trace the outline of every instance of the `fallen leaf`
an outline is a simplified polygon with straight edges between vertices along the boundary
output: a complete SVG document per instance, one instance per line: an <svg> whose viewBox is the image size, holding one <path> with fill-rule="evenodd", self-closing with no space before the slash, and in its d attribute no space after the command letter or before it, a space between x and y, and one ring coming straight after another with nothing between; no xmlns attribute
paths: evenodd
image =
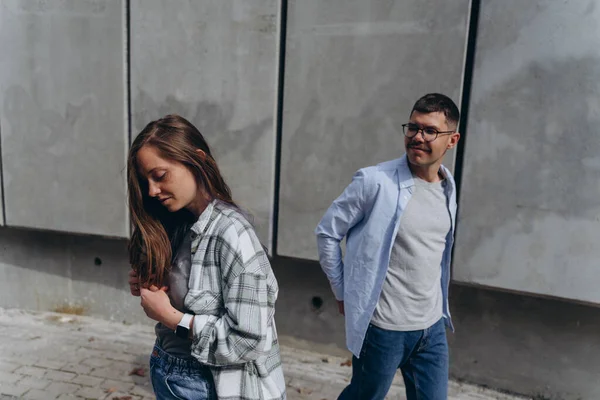
<svg viewBox="0 0 600 400"><path fill-rule="evenodd" d="M307 389L303 388L297 388L297 392L300 394L305 394L307 395L312 393L312 390Z"/></svg>
<svg viewBox="0 0 600 400"><path fill-rule="evenodd" d="M107 393L113 393L117 391L117 389L112 387L107 389L104 391Z"/></svg>
<svg viewBox="0 0 600 400"><path fill-rule="evenodd" d="M94 337L90 337L88 340L88 342L92 342L96 339Z"/></svg>
<svg viewBox="0 0 600 400"><path fill-rule="evenodd" d="M116 396L111 399L113 400L132 400L132 396Z"/></svg>
<svg viewBox="0 0 600 400"><path fill-rule="evenodd" d="M352 366L352 361L351 359L347 359L346 361L341 363L340 366Z"/></svg>
<svg viewBox="0 0 600 400"><path fill-rule="evenodd" d="M326 358L322 358L321 361L324 363L328 363L330 362L329 358L325 357Z"/></svg>
<svg viewBox="0 0 600 400"><path fill-rule="evenodd" d="M145 371L143 367L137 367L139 368L135 368L129 373L130 377L132 375L136 375L141 377L145 377Z"/></svg>

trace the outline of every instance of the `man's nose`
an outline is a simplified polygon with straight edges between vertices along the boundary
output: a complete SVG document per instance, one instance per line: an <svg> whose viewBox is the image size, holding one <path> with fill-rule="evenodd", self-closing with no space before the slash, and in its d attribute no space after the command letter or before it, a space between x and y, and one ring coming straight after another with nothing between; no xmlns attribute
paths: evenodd
<svg viewBox="0 0 600 400"><path fill-rule="evenodd" d="M425 134L423 130L419 129L417 132L417 134L413 137L413 141L425 142Z"/></svg>

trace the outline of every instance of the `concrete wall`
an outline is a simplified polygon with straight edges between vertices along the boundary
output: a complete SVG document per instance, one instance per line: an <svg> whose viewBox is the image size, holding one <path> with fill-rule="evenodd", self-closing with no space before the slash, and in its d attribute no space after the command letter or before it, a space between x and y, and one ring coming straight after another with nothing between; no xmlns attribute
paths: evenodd
<svg viewBox="0 0 600 400"><path fill-rule="evenodd" d="M0 3L0 34L3 52L0 62L0 116L4 203L6 225L110 236L127 237L129 233L125 196L125 155L128 145L126 121L125 75L125 3L121 0L93 1L60 1L8 0Z"/></svg>
<svg viewBox="0 0 600 400"><path fill-rule="evenodd" d="M451 354L451 375L460 379L531 396L536 399L561 400L595 400L600 398L600 384L597 378L600 367L600 309L557 300L537 298L511 293L503 293L476 288L454 285L451 289L451 308L455 320L456 334L449 334Z"/></svg>
<svg viewBox="0 0 600 400"><path fill-rule="evenodd" d="M139 305L139 299L132 297L129 293L127 282L129 267L126 242L122 240L58 233L50 233L5 227L0 229L0 306L6 308L18 308L36 310L54 310L66 307L81 308L86 314L100 316L111 320L133 322L149 322Z"/></svg>
<svg viewBox="0 0 600 400"><path fill-rule="evenodd" d="M133 0L131 4L131 99L134 136L149 122L170 113L177 113L194 123L205 136L236 200L254 216L258 234L264 245L271 247L275 170L275 117L277 88L279 3L274 0L255 0L248 2L229 0L198 1L194 0L178 1L176 6L169 0Z"/></svg>
<svg viewBox="0 0 600 400"><path fill-rule="evenodd" d="M454 279L463 282L591 302L600 304L600 292L598 288L600 248L597 244L600 233L600 138L598 131L600 119L600 9L595 2L567 1L522 1L482 0L465 151L454 267Z"/></svg>
<svg viewBox="0 0 600 400"><path fill-rule="evenodd" d="M128 140L127 100L131 106L133 135L148 121L174 111L186 116L204 131L239 201L255 213L262 241L270 245L274 195L278 54L280 4L279 0L178 2L132 0L42 1L25 0L0 3L0 35L10 57L0 58L0 128L7 227L0 228L0 306L52 311L66 305L82 306L84 313L120 321L150 323L127 288L128 263L125 240L23 229L16 226L126 237L128 227L124 201L124 156ZM589 240L596 237L597 141L592 134L598 117L596 53L599 15L594 3L537 1L530 3L483 0L468 128L454 277L466 282L597 301L592 261L598 255ZM349 181L356 168L401 155L402 143L400 129L414 100L425 91L444 91L459 102L470 2L463 0L424 7L423 3L374 1L344 2L288 1L282 146L279 254L315 258L313 229L325 208ZM449 335L453 377L547 399L599 399L600 387L595 376L600 369L600 308L455 284L451 288L451 305L457 332ZM275 318L284 340L299 339L311 348L346 354L343 321L325 278L316 262L276 256L272 263L281 288ZM126 49L130 47L130 94L127 88ZM503 246L503 242L521 258L515 260ZM132 42L125 43L127 26Z"/></svg>
<svg viewBox="0 0 600 400"><path fill-rule="evenodd" d="M357 169L402 156L404 143L401 125L407 121L414 102L425 93L434 91L445 93L459 103L460 99L470 2L466 0L443 2L415 0L401 2L352 0L326 1L305 0L289 2L286 42L285 77L278 239L278 254L307 259L317 259L316 245L313 231L327 208L350 182L352 176ZM452 167L452 155L448 154L448 161Z"/></svg>

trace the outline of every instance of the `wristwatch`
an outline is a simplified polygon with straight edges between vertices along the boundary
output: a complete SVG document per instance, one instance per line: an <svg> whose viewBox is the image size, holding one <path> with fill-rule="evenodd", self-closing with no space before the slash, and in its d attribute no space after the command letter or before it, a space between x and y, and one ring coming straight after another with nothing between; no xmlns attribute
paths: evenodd
<svg viewBox="0 0 600 400"><path fill-rule="evenodd" d="M189 314L184 314L181 320L178 324L175 331L173 332L177 335L176 336L183 339L187 339L189 336L190 324L193 317L193 315Z"/></svg>

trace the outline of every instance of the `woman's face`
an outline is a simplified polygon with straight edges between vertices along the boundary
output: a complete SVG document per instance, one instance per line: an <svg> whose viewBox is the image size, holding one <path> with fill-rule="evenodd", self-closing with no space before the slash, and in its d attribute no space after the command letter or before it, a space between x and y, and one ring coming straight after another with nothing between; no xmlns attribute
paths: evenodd
<svg viewBox="0 0 600 400"><path fill-rule="evenodd" d="M189 169L181 163L163 158L157 149L151 145L145 145L138 151L137 158L137 167L140 175L147 180L148 186L148 195L155 199L171 212L175 212L185 208L198 215L198 204L203 202L200 194L198 185L195 177Z"/></svg>

